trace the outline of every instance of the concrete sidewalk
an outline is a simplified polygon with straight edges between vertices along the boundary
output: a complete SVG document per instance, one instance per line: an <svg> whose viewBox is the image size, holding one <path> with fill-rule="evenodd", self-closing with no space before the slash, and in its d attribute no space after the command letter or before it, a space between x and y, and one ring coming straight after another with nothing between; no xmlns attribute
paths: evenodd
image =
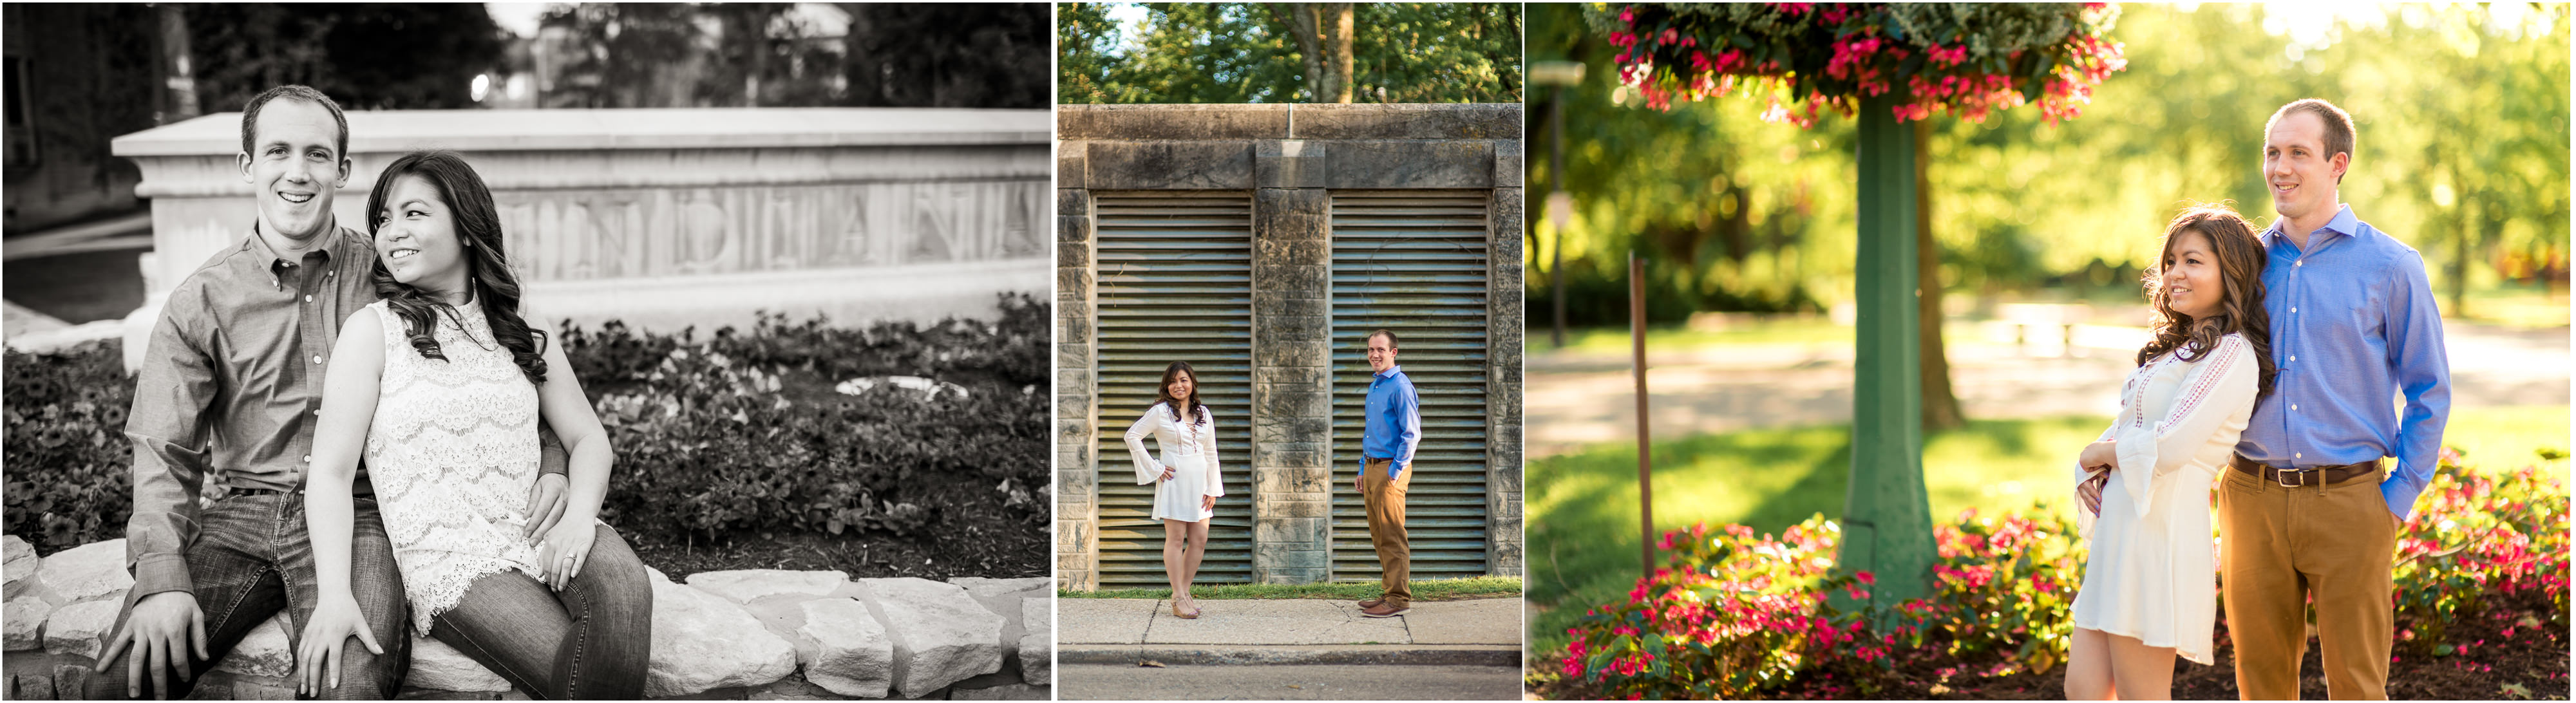
<svg viewBox="0 0 2576 703"><path fill-rule="evenodd" d="M1058 598L1058 660L1068 664L1132 664L1149 659L1167 664L1383 664L1519 666L1521 657L1523 600L1515 597L1415 603L1407 614L1389 618L1364 618L1353 601L1316 599L1244 600L1198 599L1201 618L1183 619L1172 616L1170 600Z"/></svg>

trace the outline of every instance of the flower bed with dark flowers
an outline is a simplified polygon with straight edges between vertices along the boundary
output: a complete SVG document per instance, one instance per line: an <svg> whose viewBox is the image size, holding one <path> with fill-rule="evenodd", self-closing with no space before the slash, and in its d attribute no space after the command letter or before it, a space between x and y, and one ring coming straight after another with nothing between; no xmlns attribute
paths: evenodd
<svg viewBox="0 0 2576 703"><path fill-rule="evenodd" d="M665 334L640 333L613 321L594 329L565 328L556 332L618 452L604 518L627 536L647 560L676 579L697 571L730 568L841 569L855 576L1030 576L1046 574L1048 308L1029 296L1003 296L996 321L954 319L925 327L902 321L850 328L765 314L753 328ZM118 343L107 340L45 355L8 351L6 533L25 536L43 553L122 536L130 501L131 448L122 433L133 382L122 373Z"/></svg>
<svg viewBox="0 0 2576 703"><path fill-rule="evenodd" d="M2071 606L2086 553L2070 522L2045 509L1984 517L1972 510L1935 529L1939 552L1930 596L1900 604L1893 613L1856 612L1847 607L1875 581L1870 574L1833 575L1840 528L1818 515L1773 537L1739 525L1668 532L1662 545L1671 563L1637 585L1625 602L1595 606L1569 633L1575 641L1532 681L1549 698L1964 698L2061 699ZM2394 589L2398 631L2388 691L2395 698L2568 698L2568 522L2566 484L2557 473L2532 464L2510 470L2477 469L2446 449L2440 470L2399 537ZM2178 662L2173 694L2179 699L2236 698L2232 653L2221 608L2215 667ZM2316 657L2309 656L2302 677L2303 697L2326 695Z"/></svg>

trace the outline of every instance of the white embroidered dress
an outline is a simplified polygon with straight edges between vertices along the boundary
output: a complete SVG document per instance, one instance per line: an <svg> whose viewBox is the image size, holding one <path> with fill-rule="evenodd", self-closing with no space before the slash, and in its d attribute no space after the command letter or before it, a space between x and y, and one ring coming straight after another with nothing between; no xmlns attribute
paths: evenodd
<svg viewBox="0 0 2576 703"><path fill-rule="evenodd" d="M2210 492L2246 426L2258 391L2259 369L2251 344L2231 333L2196 361L2182 361L2169 351L2131 373L2122 391L2121 414L2101 439L2116 439L2117 468L2102 491L2099 517L2090 521L2090 553L2072 613L2075 626L2136 638L2149 647L2176 647L2178 656L2207 666L2211 661L2216 601L2216 561L2211 536Z"/></svg>
<svg viewBox="0 0 2576 703"><path fill-rule="evenodd" d="M1138 484L1156 484L1156 495L1151 518L1194 522L1213 518L1214 511L1201 508L1202 498L1224 496L1212 414L1204 405L1200 407L1197 422L1185 424L1177 420L1169 404L1157 403L1133 424L1124 437L1131 454ZM1158 461L1144 449L1143 439L1153 437L1163 457ZM1167 482L1159 479L1167 467L1173 470L1175 476Z"/></svg>
<svg viewBox="0 0 2576 703"><path fill-rule="evenodd" d="M457 316L438 315L434 335L447 361L423 358L405 337L405 323L382 300L368 307L380 316L386 343L379 398L363 454L409 601L416 631L426 635L434 617L454 607L476 578L511 569L538 576L536 542L523 537L529 492L539 473L539 392L495 338L478 302L456 307Z"/></svg>

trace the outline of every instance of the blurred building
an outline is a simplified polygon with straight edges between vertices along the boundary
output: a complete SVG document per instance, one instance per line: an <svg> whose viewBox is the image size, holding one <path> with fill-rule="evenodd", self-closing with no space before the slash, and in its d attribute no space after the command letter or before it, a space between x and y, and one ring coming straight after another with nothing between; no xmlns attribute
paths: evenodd
<svg viewBox="0 0 2576 703"><path fill-rule="evenodd" d="M5 54L5 164L6 232L12 237L141 211L144 205L131 191L140 176L131 164L108 154L109 140L118 135L154 126L169 107L160 90L170 76L160 67L162 11L142 5L10 3L0 7L6 22L0 22L0 54Z"/></svg>

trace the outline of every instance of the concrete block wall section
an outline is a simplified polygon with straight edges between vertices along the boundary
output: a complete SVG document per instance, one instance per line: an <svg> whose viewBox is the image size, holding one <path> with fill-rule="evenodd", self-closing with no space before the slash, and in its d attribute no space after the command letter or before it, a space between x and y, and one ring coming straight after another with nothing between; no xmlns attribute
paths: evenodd
<svg viewBox="0 0 2576 703"><path fill-rule="evenodd" d="M1059 587L1086 590L1098 587L1097 484L1093 468L1096 453L1093 362L1095 351L1093 323L1096 282L1091 203L1088 191L1081 187L1086 153L1078 144L1064 144L1059 153L1060 186L1057 191L1057 403L1056 567Z"/></svg>
<svg viewBox="0 0 2576 703"><path fill-rule="evenodd" d="M1261 583L1311 583L1329 577L1329 531L1324 507L1329 501L1329 433L1311 431L1317 427L1329 428L1330 411L1329 222L1329 194L1322 188L1261 188L1254 191L1254 255L1253 259L1255 458L1254 580ZM1309 154L1300 143L1262 142L1258 150L1276 155L1262 158L1264 181L1286 183L1314 174L1321 149Z"/></svg>

